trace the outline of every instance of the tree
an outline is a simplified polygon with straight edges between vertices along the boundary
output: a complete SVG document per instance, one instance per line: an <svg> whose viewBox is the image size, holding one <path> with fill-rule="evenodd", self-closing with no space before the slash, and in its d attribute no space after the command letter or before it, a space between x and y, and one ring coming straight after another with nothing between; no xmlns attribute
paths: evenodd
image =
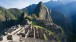
<svg viewBox="0 0 76 42"><path fill-rule="evenodd" d="M34 14L32 14L32 18L35 19L39 18Z"/></svg>

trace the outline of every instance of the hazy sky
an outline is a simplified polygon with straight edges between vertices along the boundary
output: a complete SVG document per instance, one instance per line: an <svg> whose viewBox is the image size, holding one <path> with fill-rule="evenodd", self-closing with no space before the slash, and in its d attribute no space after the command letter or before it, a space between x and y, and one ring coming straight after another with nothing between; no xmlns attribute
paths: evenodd
<svg viewBox="0 0 76 42"><path fill-rule="evenodd" d="M7 8L19 8L19 9L23 8L32 4L37 4L39 1L46 2L51 0L0 0L0 6Z"/></svg>
<svg viewBox="0 0 76 42"><path fill-rule="evenodd" d="M40 1L45 2L51 1L52 0L0 0L0 6L7 8L19 8L20 9L28 6L32 4L36 4L40 2ZM54 0L52 1L57 1L58 0Z"/></svg>

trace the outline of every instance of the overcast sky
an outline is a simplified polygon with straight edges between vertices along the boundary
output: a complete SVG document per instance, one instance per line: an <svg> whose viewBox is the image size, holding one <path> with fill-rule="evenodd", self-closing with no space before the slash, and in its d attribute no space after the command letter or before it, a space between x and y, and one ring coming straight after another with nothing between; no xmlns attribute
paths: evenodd
<svg viewBox="0 0 76 42"><path fill-rule="evenodd" d="M0 6L7 8L19 8L20 9L28 6L32 4L36 4L40 2L40 1L45 2L51 1L52 0L0 0ZM52 1L57 1L58 0L54 0Z"/></svg>

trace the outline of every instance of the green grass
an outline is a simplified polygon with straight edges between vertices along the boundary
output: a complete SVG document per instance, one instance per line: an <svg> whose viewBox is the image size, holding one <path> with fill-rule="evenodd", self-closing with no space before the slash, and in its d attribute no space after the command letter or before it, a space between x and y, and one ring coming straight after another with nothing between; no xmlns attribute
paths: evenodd
<svg viewBox="0 0 76 42"><path fill-rule="evenodd" d="M45 40L48 40L48 37L47 39L45 32L43 35Z"/></svg>
<svg viewBox="0 0 76 42"><path fill-rule="evenodd" d="M43 28L45 27L38 25L40 24L36 22L32 22L32 25L37 28Z"/></svg>
<svg viewBox="0 0 76 42"><path fill-rule="evenodd" d="M49 30L47 30L50 34L54 35L54 32L53 32Z"/></svg>
<svg viewBox="0 0 76 42"><path fill-rule="evenodd" d="M40 23L32 22L32 25L37 28L43 28L47 30L50 34L54 35L54 31L53 33L52 31L45 28L45 27L37 25Z"/></svg>
<svg viewBox="0 0 76 42"><path fill-rule="evenodd" d="M43 28L49 32L51 36L52 34L54 37L55 33L48 29L42 26L38 25L40 23L32 22L32 25L37 28L41 28L42 29ZM43 35L45 40L49 40L48 39L45 33ZM61 39L60 38L56 38L58 42L61 42ZM63 28L62 31L63 33Z"/></svg>

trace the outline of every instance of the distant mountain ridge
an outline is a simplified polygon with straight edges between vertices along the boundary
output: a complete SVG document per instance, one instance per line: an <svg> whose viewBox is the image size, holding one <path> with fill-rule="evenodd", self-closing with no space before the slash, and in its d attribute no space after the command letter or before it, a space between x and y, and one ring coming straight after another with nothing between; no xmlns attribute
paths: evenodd
<svg viewBox="0 0 76 42"><path fill-rule="evenodd" d="M23 9L16 9L16 8L12 8L12 9L5 9L6 8L0 7L0 27L1 29L0 30L3 30L4 28L8 28L10 27L17 24L20 24L22 21L21 21L23 17L21 17L22 16L22 13L27 13L23 15L26 15L26 14L30 15L31 18L33 18L31 17L32 14L35 14L37 16L37 18L39 18L41 21L42 19L45 20L45 17L47 20L48 18L46 18L46 17L48 17L47 13L48 14L48 12L49 12L49 16L51 16L51 18L53 21L56 24L64 28L65 31L67 33L67 32L72 34L75 33L76 31L75 31L75 24L76 24L75 20L76 21L75 19L76 19L76 17L75 17L76 15L75 14L76 13L75 10L76 10L74 6L75 6L75 2L74 3L69 3L64 5L63 3L60 2L51 2L49 1L49 2L44 3L46 7L48 7L46 8L44 7L44 5L42 5L42 7L40 7L41 5L40 6L38 6L36 4L31 5ZM46 21L43 22L46 24ZM41 10L45 10L45 11L41 11ZM49 11L46 11L47 10L49 9ZM35 7L38 7L35 9ZM44 12L44 13L41 13ZM70 5L70 4L72 4ZM38 8L40 8L38 9ZM47 9L47 8L49 8ZM38 11L40 11L38 12ZM72 26L74 26L72 27ZM71 37L71 36L69 35ZM72 8L73 7L73 8ZM37 13L36 12L37 12ZM40 13L39 13L40 12ZM48 21L47 21L48 22ZM56 26L56 25L55 25ZM74 30L74 31L73 30Z"/></svg>
<svg viewBox="0 0 76 42"><path fill-rule="evenodd" d="M59 1L55 2L54 1L51 1L44 3L46 7L52 10L62 13L68 20L67 19L68 25L71 25L72 24L72 20L71 16L74 14L76 9L75 8L76 5L75 4L76 2L72 2L70 3L65 2L63 3ZM29 7L31 10L31 12L29 11L31 13L33 13L34 10L32 9L35 9L36 5L36 4L30 6L33 6L33 8ZM65 5L65 3L66 3L66 4ZM27 9L28 9L28 8L27 7Z"/></svg>
<svg viewBox="0 0 76 42"><path fill-rule="evenodd" d="M9 9L5 9L7 8L0 7L0 32L1 30L0 34L1 36L1 32L2 33L6 32L4 31L5 27L7 29L14 25L15 25L19 24L21 20L19 19L22 17L20 17L23 12L25 12L26 14L26 12L15 8Z"/></svg>
<svg viewBox="0 0 76 42"><path fill-rule="evenodd" d="M76 9L75 10L76 2L66 3L65 1L63 4L62 2L51 2L51 1L44 3L48 8L51 9L53 12L52 14L54 14L54 16L52 17L53 18L53 22L54 22L59 25L62 26L66 32L67 32L69 37L68 39L70 39L72 37L73 38L73 41L75 39L76 36L75 36L76 29L75 28L76 26L75 26L76 22L75 21L76 21L76 17L75 17L76 15L75 14L76 14L76 12L75 11ZM33 9L35 9L36 5L34 5L35 7L32 8L30 8L32 10L31 13L33 13L34 10ZM74 35L74 37L71 36L71 35ZM56 17L55 15L57 15L58 17ZM57 15L57 14L60 14L60 15ZM70 40L69 42L71 42ZM60 15L62 15L60 16ZM58 19L56 20L56 19ZM69 34L71 34L69 35ZM32 5L33 6L33 5ZM30 11L29 11L30 12ZM54 16L55 16L55 17ZM72 40L72 39L71 39Z"/></svg>
<svg viewBox="0 0 76 42"><path fill-rule="evenodd" d="M12 9L5 9L5 8L1 8L1 12L0 15L2 15L2 17L4 17L5 19L4 21L0 21L1 23L0 25L1 26L1 29L0 30L2 31L0 32L1 34L3 33L3 34L6 34L4 32L7 31L10 28L11 29L10 27L14 26L13 29L16 25L20 24L20 25L23 25L21 26L22 27L28 24L28 23L29 27L27 26L29 28L26 28L24 29L25 32L25 29L26 29L26 32L29 29L29 31L32 31L30 32L29 36L32 36L33 34L31 34L35 30L29 26L32 26L32 27L35 26L34 28L35 28L36 31L36 34L35 34L37 38L43 38L44 39L45 38L45 40L47 39L47 40L53 40L54 42L65 42L65 40L66 39L65 36L64 37L65 34L64 31L61 26L59 26L52 21L51 15L52 14L52 10L47 8L44 4L43 2L39 2L35 8L35 9L33 9L34 10L33 13L30 14L28 14L29 11L25 10L26 8L20 10L20 9L12 8ZM52 15L52 16L55 16L55 15ZM32 22L30 23L31 20ZM38 28L40 28L39 30ZM41 28L43 28L42 30ZM37 30L39 31L37 32ZM52 17L55 18L55 17ZM16 32L17 33L18 31ZM52 35L49 35L52 34ZM3 15L3 14L5 14ZM58 19L56 18L56 19ZM26 21L28 21L26 22ZM30 24L29 23L30 23ZM15 26L14 26L15 25ZM37 29L36 28L37 28ZM21 29L20 29L21 30ZM23 29L22 29L23 30ZM9 31L10 32L10 31ZM53 36L54 36L54 37ZM54 40L55 39L55 40Z"/></svg>

